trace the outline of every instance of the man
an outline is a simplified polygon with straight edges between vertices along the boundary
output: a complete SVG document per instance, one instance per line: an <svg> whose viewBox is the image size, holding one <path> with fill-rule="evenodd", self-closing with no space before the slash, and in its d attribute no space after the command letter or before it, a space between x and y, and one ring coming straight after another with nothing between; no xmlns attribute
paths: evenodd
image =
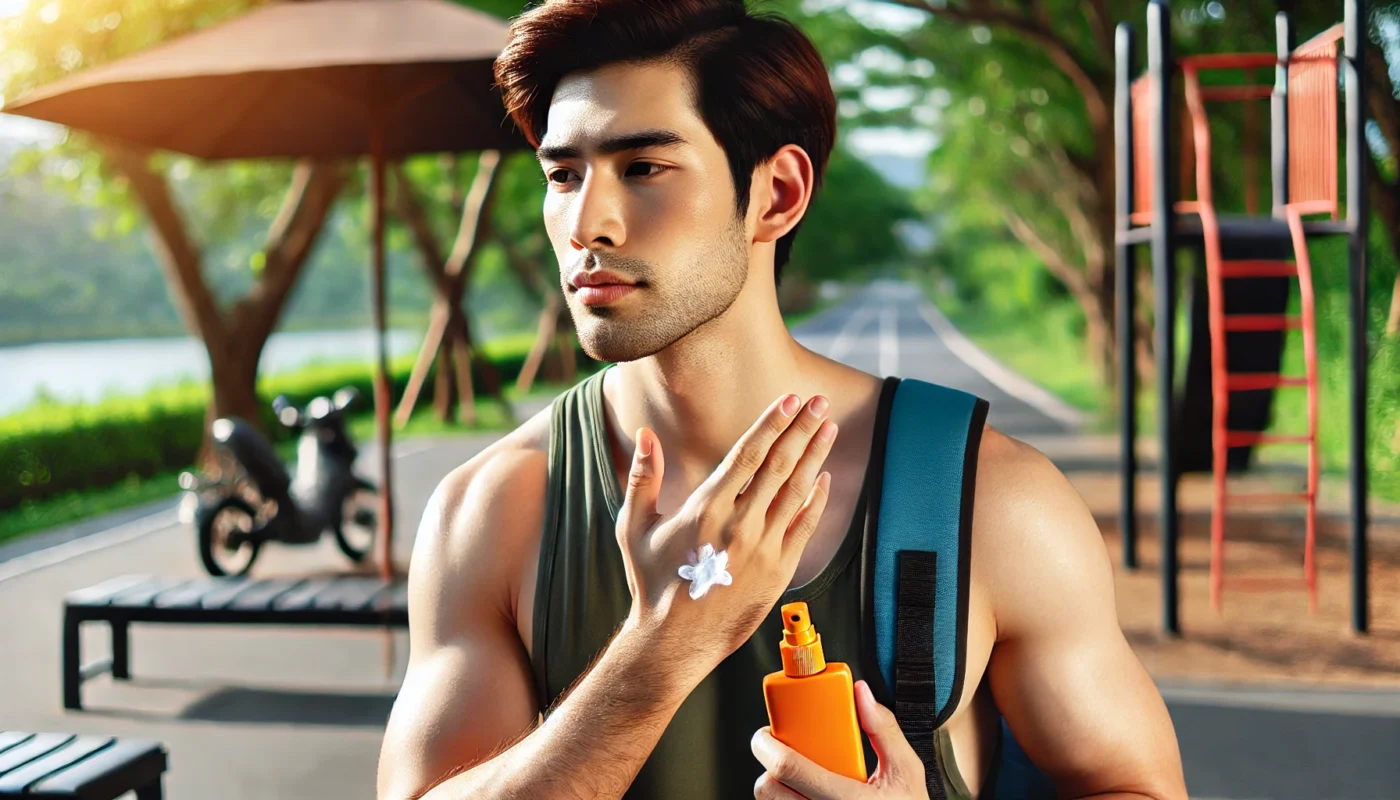
<svg viewBox="0 0 1400 800"><path fill-rule="evenodd" d="M496 69L508 109L534 145L549 188L543 212L582 347L611 366L444 478L427 507L410 573L411 662L387 730L380 766L380 798L801 798L925 798L924 770L886 706L857 684L857 713L879 763L866 785L825 771L778 743L767 730L760 680L780 667L778 603L806 600L832 660L848 661L859 679L857 578L873 444L886 432L881 400L890 383L807 351L785 329L776 300L776 281L834 142L836 105L822 60L802 33L783 20L749 15L740 0L551 0L517 18ZM1117 625L1109 558L1093 519L1065 478L1036 451L987 427L978 450L964 683L956 711L939 730L941 789L951 797L976 797L984 788L1000 744L1000 716L1063 797L1186 797L1174 734L1161 699ZM677 569L705 543L725 552L732 581L693 598Z"/></svg>

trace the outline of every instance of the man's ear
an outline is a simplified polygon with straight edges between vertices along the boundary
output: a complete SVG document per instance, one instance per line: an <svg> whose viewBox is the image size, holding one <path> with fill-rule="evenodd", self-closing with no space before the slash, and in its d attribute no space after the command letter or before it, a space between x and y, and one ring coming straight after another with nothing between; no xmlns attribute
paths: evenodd
<svg viewBox="0 0 1400 800"><path fill-rule="evenodd" d="M814 184L814 169L811 159L803 149L795 145L784 145L766 162L756 167L752 184L750 204L757 212L754 240L758 242L775 242L794 228L802 219L812 196Z"/></svg>

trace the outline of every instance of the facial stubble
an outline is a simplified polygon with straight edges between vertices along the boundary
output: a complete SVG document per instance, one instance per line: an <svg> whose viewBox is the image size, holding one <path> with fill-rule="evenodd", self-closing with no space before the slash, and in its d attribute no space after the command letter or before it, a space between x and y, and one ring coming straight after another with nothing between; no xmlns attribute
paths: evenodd
<svg viewBox="0 0 1400 800"><path fill-rule="evenodd" d="M734 304L747 279L749 264L743 219L736 218L693 263L664 269L648 261L595 252L587 254L591 267L613 270L640 284L637 296L626 301L626 306L584 306L566 286L566 296L581 346L589 356L604 363L633 361L659 353L724 314Z"/></svg>

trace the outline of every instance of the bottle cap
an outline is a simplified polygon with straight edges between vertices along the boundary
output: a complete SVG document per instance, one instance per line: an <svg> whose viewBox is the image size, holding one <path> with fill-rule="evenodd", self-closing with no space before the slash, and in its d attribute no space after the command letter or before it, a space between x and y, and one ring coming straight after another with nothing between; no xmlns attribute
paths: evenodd
<svg viewBox="0 0 1400 800"><path fill-rule="evenodd" d="M820 636L812 626L806 602L787 603L781 607L784 629L784 637L780 645L785 674L791 677L797 677L815 674L823 671L826 666Z"/></svg>

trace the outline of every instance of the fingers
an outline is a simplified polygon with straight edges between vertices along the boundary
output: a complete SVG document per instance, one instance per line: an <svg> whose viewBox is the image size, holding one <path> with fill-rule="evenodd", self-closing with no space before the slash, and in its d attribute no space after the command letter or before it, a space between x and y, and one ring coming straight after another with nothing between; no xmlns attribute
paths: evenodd
<svg viewBox="0 0 1400 800"><path fill-rule="evenodd" d="M793 422L801 407L800 399L796 395L788 394L775 400L736 443L717 470L714 476L716 496L733 501L766 462L771 447Z"/></svg>
<svg viewBox="0 0 1400 800"><path fill-rule="evenodd" d="M782 546L783 559L795 562L814 533L826 507L830 494L830 473L824 471L813 485L806 500L796 514L786 530Z"/></svg>
<svg viewBox="0 0 1400 800"><path fill-rule="evenodd" d="M629 473L623 506L619 513L617 532L619 538L629 538L648 528L650 523L657 515L657 505L664 469L664 461L659 441L649 429L644 427L637 430L633 461Z"/></svg>
<svg viewBox="0 0 1400 800"><path fill-rule="evenodd" d="M809 800L801 795L785 786L766 771L757 780L754 787L754 800Z"/></svg>
<svg viewBox="0 0 1400 800"><path fill-rule="evenodd" d="M757 731L751 740L751 748L755 756L763 765L771 778L810 800L851 800L865 796L866 785L823 768L773 737L770 727L766 726Z"/></svg>
<svg viewBox="0 0 1400 800"><path fill-rule="evenodd" d="M922 786L924 781L924 768L922 762L904 735L893 712L881 704L874 698L868 683L862 680L857 682L855 687L856 703L859 723L869 738L877 756L880 770L894 780L913 786Z"/></svg>
<svg viewBox="0 0 1400 800"><path fill-rule="evenodd" d="M838 430L836 424L828 420L822 423L799 460L791 475L781 486L767 508L767 522L770 530L786 531L792 523L794 516L809 498L820 471L833 446ZM755 497L755 502L762 502L760 498Z"/></svg>
<svg viewBox="0 0 1400 800"><path fill-rule="evenodd" d="M791 499L788 516L795 510L805 497L830 449L835 433L834 423L829 431L830 438L816 437L819 431L827 431L824 425L830 406L825 397L815 396L809 400L788 427L770 448L762 467L754 474L752 482L742 495L740 501L747 509L767 515L774 498L780 490L803 466L806 470L806 481L798 490L798 496Z"/></svg>

